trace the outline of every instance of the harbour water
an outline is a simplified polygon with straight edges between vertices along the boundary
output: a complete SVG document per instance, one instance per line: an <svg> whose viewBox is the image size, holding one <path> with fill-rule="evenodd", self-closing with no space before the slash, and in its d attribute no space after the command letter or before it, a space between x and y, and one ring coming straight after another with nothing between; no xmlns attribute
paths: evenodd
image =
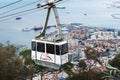
<svg viewBox="0 0 120 80"><path fill-rule="evenodd" d="M18 45L24 45L29 48L31 48L31 40L35 38L35 36L39 35L41 31L41 30L36 31L32 30L24 32L24 30L23 32L21 28L16 29L18 28L11 28L7 27L9 28L4 28L0 29L0 34L1 38L0 39L0 43L5 44L7 44L7 41L9 41L13 44ZM46 34L51 34L49 33L54 32L58 30L54 27L52 27L46 30ZM65 27L66 28L61 28L64 30L67 28ZM67 33L67 31L63 31L66 33Z"/></svg>
<svg viewBox="0 0 120 80"><path fill-rule="evenodd" d="M10 41L11 44L20 45L24 45L29 48L31 47L31 40L35 38L35 36L40 35L38 34L42 31L40 30L36 31L32 30L28 32L23 32L22 29L15 29L11 30L13 29L7 29L7 27L5 31L0 31L0 36L2 36L0 39L0 43L5 44L7 44L7 41ZM51 29L47 29L46 33L49 34L52 30L52 32L56 30L54 27L49 28Z"/></svg>

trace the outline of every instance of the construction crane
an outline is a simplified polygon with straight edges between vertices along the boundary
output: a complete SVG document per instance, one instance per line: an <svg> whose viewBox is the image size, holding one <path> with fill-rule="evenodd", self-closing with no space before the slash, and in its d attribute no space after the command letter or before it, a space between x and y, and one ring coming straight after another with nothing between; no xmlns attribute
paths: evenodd
<svg viewBox="0 0 120 80"><path fill-rule="evenodd" d="M60 22L58 14L56 4L54 4L63 0L49 0L47 1L37 5L38 8L47 7L48 11L47 9L47 14L45 23L43 28L39 35L35 37L36 38L32 40L32 49L31 53L32 51L31 56L32 58L36 63L37 64L47 67L57 69L61 68L60 67L60 66L68 62L68 42L63 39L61 28ZM51 10L52 8L55 16L56 24L56 26L58 30L57 36L56 34L53 38L53 36L50 38L45 36L46 30L46 29L48 22Z"/></svg>

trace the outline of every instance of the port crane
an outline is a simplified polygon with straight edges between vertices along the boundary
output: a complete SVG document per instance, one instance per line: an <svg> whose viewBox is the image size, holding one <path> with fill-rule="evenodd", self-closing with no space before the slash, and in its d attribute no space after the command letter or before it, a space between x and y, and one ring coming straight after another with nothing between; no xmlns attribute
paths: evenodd
<svg viewBox="0 0 120 80"><path fill-rule="evenodd" d="M34 38L36 39L32 39L32 41L31 48L32 46L31 56L32 58L35 62L36 63L46 67L57 69L59 69L61 65L62 65L68 62L68 42L63 39L63 35L62 34L60 22L58 14L56 4L54 3L57 3L63 0L49 0L47 1L37 5L38 8L47 7L47 14L45 23L43 28L39 35ZM53 10L55 17L56 22L56 26L58 30L58 31L57 35L53 36L50 38L45 36L46 30L46 29L48 22L51 10Z"/></svg>

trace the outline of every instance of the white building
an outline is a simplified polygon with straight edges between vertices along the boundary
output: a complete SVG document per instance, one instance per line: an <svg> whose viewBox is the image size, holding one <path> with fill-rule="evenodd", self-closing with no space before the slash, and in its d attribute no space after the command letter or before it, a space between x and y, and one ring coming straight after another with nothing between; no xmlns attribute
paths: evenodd
<svg viewBox="0 0 120 80"><path fill-rule="evenodd" d="M92 36L91 35L91 39L102 39L106 40L110 39L114 39L118 38L118 32L116 31L97 31L99 32L94 32Z"/></svg>

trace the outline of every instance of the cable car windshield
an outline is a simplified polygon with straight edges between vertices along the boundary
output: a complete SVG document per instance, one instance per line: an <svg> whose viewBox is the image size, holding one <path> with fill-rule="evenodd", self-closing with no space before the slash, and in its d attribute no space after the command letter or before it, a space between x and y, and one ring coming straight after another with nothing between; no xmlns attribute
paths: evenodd
<svg viewBox="0 0 120 80"><path fill-rule="evenodd" d="M68 53L68 44L66 43L67 44L60 45L48 44L46 44L46 52L51 54L62 55Z"/></svg>

